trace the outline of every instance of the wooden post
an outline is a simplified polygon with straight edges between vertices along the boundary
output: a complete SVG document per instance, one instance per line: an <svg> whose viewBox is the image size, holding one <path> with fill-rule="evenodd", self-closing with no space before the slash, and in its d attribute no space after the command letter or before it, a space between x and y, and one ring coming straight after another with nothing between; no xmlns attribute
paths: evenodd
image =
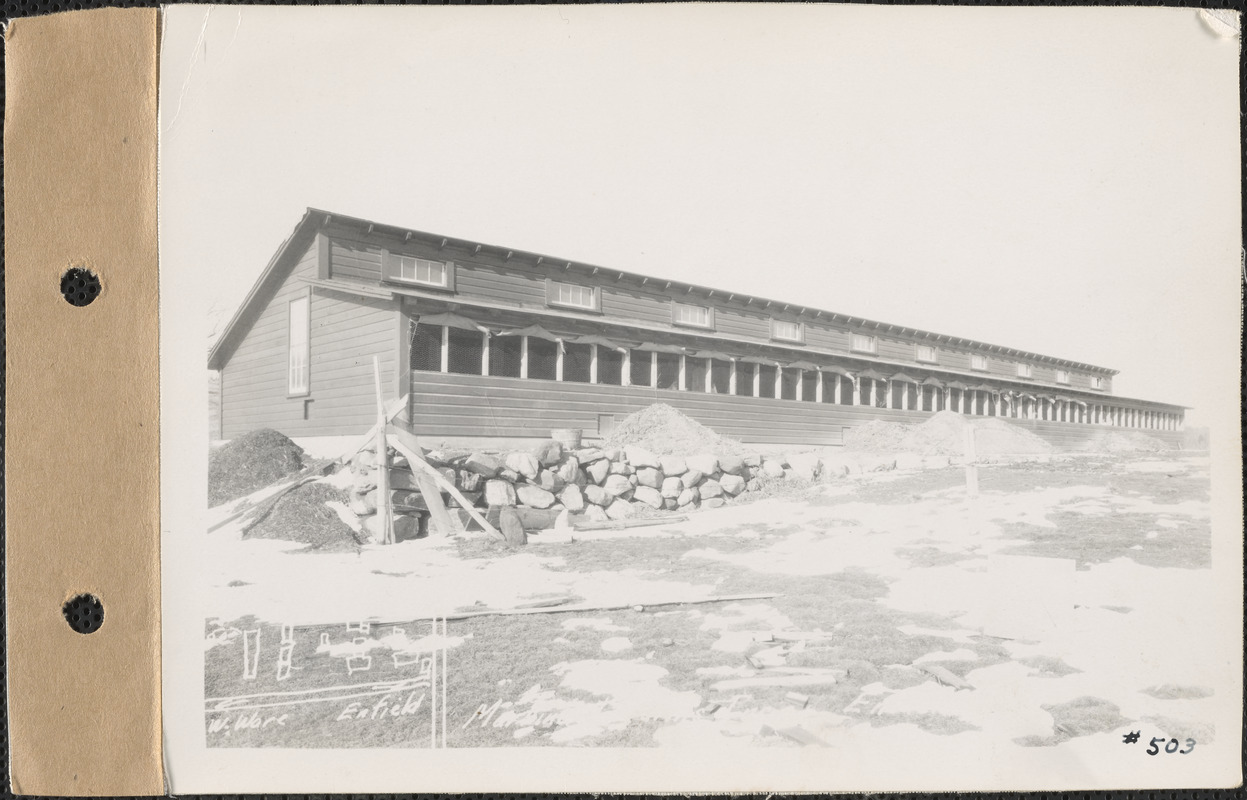
<svg viewBox="0 0 1247 800"><path fill-rule="evenodd" d="M489 376L490 372L490 358L491 336L488 330L482 333L482 359L481 376Z"/></svg>
<svg viewBox="0 0 1247 800"><path fill-rule="evenodd" d="M736 395L738 391L737 380L737 362L735 358L732 358L730 362L729 383L729 395Z"/></svg>
<svg viewBox="0 0 1247 800"><path fill-rule="evenodd" d="M590 384L598 384L598 344L590 344Z"/></svg>
<svg viewBox="0 0 1247 800"><path fill-rule="evenodd" d="M528 379L529 365L529 354L528 343L529 337L524 334L521 338L520 365L520 377L524 379Z"/></svg>
<svg viewBox="0 0 1247 800"><path fill-rule="evenodd" d="M966 484L967 496L975 498L978 494L978 479L977 458L975 438L975 430L973 425L966 424L965 431Z"/></svg>
<svg viewBox="0 0 1247 800"><path fill-rule="evenodd" d="M835 404L839 405L842 401L842 384L845 376L835 372L836 378L833 397Z"/></svg>
<svg viewBox="0 0 1247 800"><path fill-rule="evenodd" d="M377 513L381 521L381 539L383 544L393 544L393 529L392 508L389 485L388 447L385 432L387 425L386 411L382 391L379 358L374 356L374 372L378 419L378 433L376 439L377 454L376 461L378 472L377 488L378 492Z"/></svg>
<svg viewBox="0 0 1247 800"><path fill-rule="evenodd" d="M803 380L804 370L798 367L796 371L795 394L795 401L803 401Z"/></svg>
<svg viewBox="0 0 1247 800"><path fill-rule="evenodd" d="M565 348L563 339L558 339L556 350L556 381L560 382L564 380L564 358Z"/></svg>
<svg viewBox="0 0 1247 800"><path fill-rule="evenodd" d="M625 347L622 351L621 386L632 386L631 377L631 349Z"/></svg>
<svg viewBox="0 0 1247 800"><path fill-rule="evenodd" d="M815 398L815 402L819 403L823 403L825 390L824 388L825 378L821 369L816 372Z"/></svg>
<svg viewBox="0 0 1247 800"><path fill-rule="evenodd" d="M650 387L656 389L658 386L658 361L657 352L653 351L650 351L650 370L651 374Z"/></svg>
<svg viewBox="0 0 1247 800"><path fill-rule="evenodd" d="M686 363L687 357L684 353L680 355L678 378L678 390L683 391L687 391L686 374Z"/></svg>
<svg viewBox="0 0 1247 800"><path fill-rule="evenodd" d="M440 372L445 373L449 373L449 326L443 324L441 332L440 363Z"/></svg>
<svg viewBox="0 0 1247 800"><path fill-rule="evenodd" d="M760 397L760 388L761 384L760 379L761 372L760 371L760 365L755 363L752 368L753 370L753 390L752 397Z"/></svg>
<svg viewBox="0 0 1247 800"><path fill-rule="evenodd" d="M707 357L705 360L706 367L704 381L704 391L709 394L714 392L713 381L713 370L714 358Z"/></svg>

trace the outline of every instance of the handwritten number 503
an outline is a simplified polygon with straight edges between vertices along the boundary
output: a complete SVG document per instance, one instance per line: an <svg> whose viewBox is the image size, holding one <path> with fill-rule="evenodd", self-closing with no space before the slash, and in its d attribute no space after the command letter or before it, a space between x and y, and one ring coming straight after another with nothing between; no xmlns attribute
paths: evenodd
<svg viewBox="0 0 1247 800"><path fill-rule="evenodd" d="M1148 755L1157 755L1160 751L1160 745L1163 744L1165 752L1171 754L1175 752L1182 754L1188 754L1195 748L1196 744L1195 740L1191 738L1185 739L1186 749L1179 750L1179 741L1175 738L1166 741L1163 737L1153 737L1149 743L1149 747L1146 751Z"/></svg>

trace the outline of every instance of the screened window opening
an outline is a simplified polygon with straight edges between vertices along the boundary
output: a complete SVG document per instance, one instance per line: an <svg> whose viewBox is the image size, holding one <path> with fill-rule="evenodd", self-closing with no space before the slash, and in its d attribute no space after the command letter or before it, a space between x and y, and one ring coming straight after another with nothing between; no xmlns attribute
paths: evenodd
<svg viewBox="0 0 1247 800"><path fill-rule="evenodd" d="M756 369L758 365L748 362L737 362L737 372L736 395L741 396L754 396L754 378Z"/></svg>
<svg viewBox="0 0 1247 800"><path fill-rule="evenodd" d="M650 351L632 350L630 357L630 377L632 386L652 387L652 358L654 354Z"/></svg>
<svg viewBox="0 0 1247 800"><path fill-rule="evenodd" d="M797 388L800 378L800 371L796 369L784 369L781 374L781 399L788 400L795 400L797 395Z"/></svg>
<svg viewBox="0 0 1247 800"><path fill-rule="evenodd" d="M675 390L679 388L680 356L671 353L653 353L658 362L658 384L657 388L662 389Z"/></svg>
<svg viewBox="0 0 1247 800"><path fill-rule="evenodd" d="M855 385L853 381L846 377L838 376L840 381L841 405L853 405L854 401Z"/></svg>
<svg viewBox="0 0 1247 800"><path fill-rule="evenodd" d="M910 383L903 384L907 400L907 408L915 411L918 407L918 385Z"/></svg>
<svg viewBox="0 0 1247 800"><path fill-rule="evenodd" d="M518 378L521 374L522 350L522 336L496 336L491 338L490 345L489 372L491 376Z"/></svg>
<svg viewBox="0 0 1247 800"><path fill-rule="evenodd" d="M441 370L441 352L442 326L421 324L413 321L410 351L410 370L437 372Z"/></svg>
<svg viewBox="0 0 1247 800"><path fill-rule="evenodd" d="M448 372L455 374L481 375L483 360L483 335L480 331L450 328L448 332Z"/></svg>
<svg viewBox="0 0 1247 800"><path fill-rule="evenodd" d="M528 337L528 375L529 379L556 380L557 358L557 342L534 337Z"/></svg>
<svg viewBox="0 0 1247 800"><path fill-rule="evenodd" d="M564 346L563 369L563 381L568 382L589 383L591 375L590 365L591 361L591 344L565 342Z"/></svg>
<svg viewBox="0 0 1247 800"><path fill-rule="evenodd" d="M858 399L858 405L871 405L870 393L873 380L868 378L861 378L858 383L859 394Z"/></svg>
<svg viewBox="0 0 1247 800"><path fill-rule="evenodd" d="M697 392L705 392L706 387L707 359L688 356L685 360L685 386L688 391Z"/></svg>
<svg viewBox="0 0 1247 800"><path fill-rule="evenodd" d="M305 296L292 300L289 304L288 333L289 352L288 367L288 394L306 394L309 390L309 369L310 357L309 334L310 315L309 298Z"/></svg>
<svg viewBox="0 0 1247 800"><path fill-rule="evenodd" d="M887 381L885 386L890 388L890 402L888 407L898 410L902 409L903 395L905 384L901 382L893 381Z"/></svg>
<svg viewBox="0 0 1247 800"><path fill-rule="evenodd" d="M718 359L711 359L711 387L713 392L717 394L729 394L730 390L731 362Z"/></svg>
<svg viewBox="0 0 1247 800"><path fill-rule="evenodd" d="M597 346L597 383L608 385L622 385L623 353L613 348L602 346Z"/></svg>
<svg viewBox="0 0 1247 800"><path fill-rule="evenodd" d="M803 401L816 402L817 398L818 387L820 382L819 373L813 370L805 370L801 376L801 382L802 390L801 397Z"/></svg>
<svg viewBox="0 0 1247 800"><path fill-rule="evenodd" d="M775 398L776 367L774 365L758 364L757 367L759 376L759 397L768 398Z"/></svg>

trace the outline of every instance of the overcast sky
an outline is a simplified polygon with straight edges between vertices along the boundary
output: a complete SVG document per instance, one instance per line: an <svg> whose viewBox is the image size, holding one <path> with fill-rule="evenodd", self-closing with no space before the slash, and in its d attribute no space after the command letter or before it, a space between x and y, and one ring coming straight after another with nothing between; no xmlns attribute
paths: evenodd
<svg viewBox="0 0 1247 800"><path fill-rule="evenodd" d="M1192 10L693 5L686 6L307 8L173 6L168 9L161 68L161 252L165 281L176 275L228 318L308 205L387 223L792 302L1117 368L1116 393L1197 406L1208 392L1225 390L1202 360L1212 345L1238 352L1239 203L1237 39L1216 38Z"/></svg>

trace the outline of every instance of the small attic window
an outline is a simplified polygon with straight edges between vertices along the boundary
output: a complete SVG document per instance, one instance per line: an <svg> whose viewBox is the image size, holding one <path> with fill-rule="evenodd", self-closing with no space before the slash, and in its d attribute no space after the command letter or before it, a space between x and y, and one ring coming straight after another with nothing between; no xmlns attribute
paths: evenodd
<svg viewBox="0 0 1247 800"><path fill-rule="evenodd" d="M438 289L454 290L454 263L423 258L412 255L393 253L384 253L384 278L389 281L405 283Z"/></svg>

